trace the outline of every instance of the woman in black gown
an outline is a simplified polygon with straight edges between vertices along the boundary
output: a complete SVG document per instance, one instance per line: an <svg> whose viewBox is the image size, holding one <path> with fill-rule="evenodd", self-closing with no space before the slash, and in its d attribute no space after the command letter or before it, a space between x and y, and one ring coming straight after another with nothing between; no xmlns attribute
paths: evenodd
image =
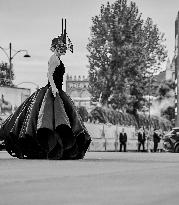
<svg viewBox="0 0 179 205"><path fill-rule="evenodd" d="M71 99L62 89L63 76L65 72L65 68L64 65L60 59L60 56L65 54L67 49L66 40L64 42L64 36L63 32L61 36L52 40L51 50L55 53L50 58L48 65L48 83L46 86L39 89L23 102L13 114L9 116L2 126L0 132L0 137L4 139L6 148L9 154L18 158L41 159L82 159L84 156L89 146L91 139Z"/></svg>

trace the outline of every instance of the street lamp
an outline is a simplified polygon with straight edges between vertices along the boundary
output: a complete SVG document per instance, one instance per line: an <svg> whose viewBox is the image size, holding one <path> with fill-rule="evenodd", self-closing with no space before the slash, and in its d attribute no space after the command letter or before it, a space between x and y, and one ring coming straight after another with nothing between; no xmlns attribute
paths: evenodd
<svg viewBox="0 0 179 205"><path fill-rule="evenodd" d="M9 51L9 56L8 53L5 51L8 50L0 46L0 49L4 52L8 59L10 68L10 80L12 83L12 72L11 74L12 68L12 61L17 54L21 52L25 52L24 58L25 57L31 57L28 53L28 51L27 50L23 50L21 49L17 51L13 49L12 49L12 45L13 44L9 43L9 49L8 47ZM15 52L12 56L12 50Z"/></svg>

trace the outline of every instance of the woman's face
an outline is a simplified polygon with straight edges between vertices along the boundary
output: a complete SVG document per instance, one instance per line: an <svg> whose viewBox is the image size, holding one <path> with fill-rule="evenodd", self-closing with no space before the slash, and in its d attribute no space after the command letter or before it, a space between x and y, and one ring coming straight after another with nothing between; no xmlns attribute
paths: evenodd
<svg viewBox="0 0 179 205"><path fill-rule="evenodd" d="M67 50L66 44L64 44L63 42L57 46L56 50L59 55L65 55L66 54L66 50Z"/></svg>

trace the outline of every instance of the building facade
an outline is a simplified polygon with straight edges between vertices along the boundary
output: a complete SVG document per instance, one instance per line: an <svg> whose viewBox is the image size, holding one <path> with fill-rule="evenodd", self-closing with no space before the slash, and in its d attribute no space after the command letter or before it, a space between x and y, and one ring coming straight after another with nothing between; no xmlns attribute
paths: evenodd
<svg viewBox="0 0 179 205"><path fill-rule="evenodd" d="M171 63L169 59L168 59L166 67L165 76L165 80L172 80L174 83L175 79L175 56L172 60L172 61Z"/></svg>
<svg viewBox="0 0 179 205"><path fill-rule="evenodd" d="M89 84L89 79L84 76L80 76L80 74L77 78L77 76L69 76L67 73L66 80L66 93L71 97L74 102L76 106L83 106L87 108L87 109L90 108L91 104L91 95L88 90Z"/></svg>
<svg viewBox="0 0 179 205"><path fill-rule="evenodd" d="M31 94L31 90L27 88L12 87L4 86L0 86L0 119L5 119L17 109L30 95Z"/></svg>

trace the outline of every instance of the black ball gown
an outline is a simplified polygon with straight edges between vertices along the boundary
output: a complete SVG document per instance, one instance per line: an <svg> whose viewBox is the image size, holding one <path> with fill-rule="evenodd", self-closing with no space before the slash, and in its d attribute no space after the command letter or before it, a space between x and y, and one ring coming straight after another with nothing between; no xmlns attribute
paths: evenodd
<svg viewBox="0 0 179 205"><path fill-rule="evenodd" d="M3 124L0 131L0 135L4 140L6 149L10 155L18 158L41 159L83 159L91 141L91 139L82 121L72 100L62 89L63 76L65 72L64 64L60 60L60 65L55 70L53 74L53 80L59 92L54 98L49 81L46 86L39 89L23 102L14 113L9 116Z"/></svg>

